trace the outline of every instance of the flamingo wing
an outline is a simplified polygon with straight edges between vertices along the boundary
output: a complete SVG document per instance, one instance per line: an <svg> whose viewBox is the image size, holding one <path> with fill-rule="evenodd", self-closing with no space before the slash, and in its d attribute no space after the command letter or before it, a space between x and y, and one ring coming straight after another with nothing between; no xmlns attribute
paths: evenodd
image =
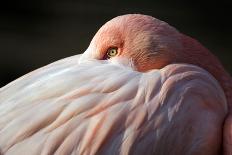
<svg viewBox="0 0 232 155"><path fill-rule="evenodd" d="M144 73L138 72L128 68L111 64L106 61L98 61L96 60L78 64L79 56L74 56L57 62L30 73L0 89L0 154L13 155L29 155L50 154L67 155L71 154L90 155L98 154L109 155L119 155L134 154L132 155L151 154L211 154L219 149L222 133L221 128L227 109L225 96L222 89L216 80L206 71L196 66L184 64L175 64L169 65L159 70L154 70Z"/></svg>

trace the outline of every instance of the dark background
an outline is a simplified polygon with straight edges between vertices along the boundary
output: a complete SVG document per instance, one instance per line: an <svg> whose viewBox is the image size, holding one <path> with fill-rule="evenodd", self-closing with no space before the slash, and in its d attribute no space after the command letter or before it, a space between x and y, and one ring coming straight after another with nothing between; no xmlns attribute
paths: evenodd
<svg viewBox="0 0 232 155"><path fill-rule="evenodd" d="M219 57L226 69L232 73L232 30L230 23L232 19L231 12L231 1L194 1L192 2L172 0L168 1L160 0L155 0L151 1L145 0L141 1L137 0L122 0L118 1L114 0L92 1L87 0L83 1L65 0L32 0L28 1L24 0L16 1L9 0L0 4L0 87L30 71L62 58L84 52L96 31L107 21L116 16L129 13L139 13L151 15L167 22L178 29L178 30L195 38L199 41Z"/></svg>

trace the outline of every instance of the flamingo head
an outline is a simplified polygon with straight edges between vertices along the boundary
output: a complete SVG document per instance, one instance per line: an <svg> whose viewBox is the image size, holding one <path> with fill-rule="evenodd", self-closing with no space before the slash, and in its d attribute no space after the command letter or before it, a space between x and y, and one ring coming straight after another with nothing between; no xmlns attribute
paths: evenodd
<svg viewBox="0 0 232 155"><path fill-rule="evenodd" d="M88 48L83 55L80 60L89 59L94 59L114 61L120 61L120 63L128 64L136 70L141 72L145 72L154 69L158 69L162 68L167 65L173 63L187 63L197 65L207 70L213 74L220 68L220 64L218 60L205 48L201 44L195 40L179 32L174 28L165 22L159 20L150 16L138 14L130 14L126 15L119 16L109 21L101 27L92 40Z"/></svg>
<svg viewBox="0 0 232 155"><path fill-rule="evenodd" d="M113 61L119 61L122 63L128 64L136 70L142 72L147 71L151 69L158 69L163 67L172 62L175 56L175 52L181 48L180 39L180 35L174 28L170 26L166 23L147 15L130 14L128 15L119 16L111 20L101 27L92 40L87 50L83 55L82 59L88 58Z"/></svg>

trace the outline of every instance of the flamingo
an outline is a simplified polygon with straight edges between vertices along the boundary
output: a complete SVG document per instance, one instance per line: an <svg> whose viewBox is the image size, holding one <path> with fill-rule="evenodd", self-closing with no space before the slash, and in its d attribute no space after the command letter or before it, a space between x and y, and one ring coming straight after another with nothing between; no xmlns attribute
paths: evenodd
<svg viewBox="0 0 232 155"><path fill-rule="evenodd" d="M36 70L23 76L0 89L0 155L48 155L52 154L61 155L166 155L214 155L223 154L228 155L232 153L231 117L232 91L232 79L215 56L197 41L181 33L167 23L147 15L135 14L129 14L116 17L109 21L101 27L93 38L87 50L82 54L69 57L58 61Z"/></svg>

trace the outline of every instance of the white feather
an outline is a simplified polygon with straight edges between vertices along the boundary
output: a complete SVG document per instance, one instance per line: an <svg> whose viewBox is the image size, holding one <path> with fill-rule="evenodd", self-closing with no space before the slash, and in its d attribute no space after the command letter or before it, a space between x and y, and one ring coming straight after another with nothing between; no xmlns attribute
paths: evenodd
<svg viewBox="0 0 232 155"><path fill-rule="evenodd" d="M217 81L208 73L202 69L193 65L179 64L170 65L160 70L152 70L146 73L141 73L133 70L133 62L123 59L113 59L109 61L103 61L91 60L79 62L79 56L73 56L47 66L28 74L0 89L0 153L8 155L25 155L54 154L66 155L71 154L85 155L104 154L120 154L124 155L129 154L137 155L146 154L193 154L197 150L207 149L210 145L209 138L212 138L212 134L217 138L221 138L220 131L220 126L227 112L226 100L223 92Z"/></svg>

